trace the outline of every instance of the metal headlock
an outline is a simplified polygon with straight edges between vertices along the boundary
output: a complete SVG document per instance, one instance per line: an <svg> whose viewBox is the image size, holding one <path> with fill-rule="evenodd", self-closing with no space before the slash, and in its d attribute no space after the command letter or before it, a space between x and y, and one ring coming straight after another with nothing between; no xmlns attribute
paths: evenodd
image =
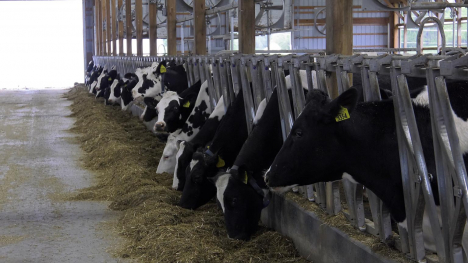
<svg viewBox="0 0 468 263"><path fill-rule="evenodd" d="M342 211L340 195L340 182L319 183L299 188L299 192L311 201L315 202L331 214L343 213L353 226L360 230L377 236L384 242L394 245L413 260L434 262L427 258L424 246L422 225L424 210L428 216L437 251L438 262L456 263L463 262L462 236L465 225L468 206L468 184L466 171L446 87L446 79L464 80L468 81L468 56L461 52L450 52L451 55L421 55L422 46L418 45L418 54L414 56L404 56L393 54L393 49L380 56L369 56L364 54L348 55L326 55L322 52L297 55L293 54L283 55L248 55L228 53L212 56L115 57L93 56L95 65L102 65L109 69L115 65L119 73L135 72L136 68L149 66L154 62L173 60L179 65L184 65L190 86L199 80L208 82L211 106L215 106L219 98L223 96L226 109L234 100L236 95L242 90L244 96L246 120L249 134L253 127L253 121L260 102L264 99L268 101L274 89L277 88L283 139L287 138L294 122L305 107L305 98L300 71L305 70L308 89L320 89L328 94L327 73L336 72L339 94L351 87L352 83L349 78L349 73L361 74L365 101L381 100L378 77L384 75L390 76L396 125L407 222L407 229L399 227L400 240L394 243L390 220L390 213L383 203L369 189L345 179L340 181L344 190L347 209ZM408 76L426 79L429 93L429 106L430 110L440 207L440 214L436 206L431 181L433 176L428 173L407 83ZM417 43L419 42L425 22L433 21L437 24L443 36L442 23L433 17L422 20ZM293 107L291 107L284 70L289 70ZM366 218L364 213L365 192L370 205L371 218ZM446 52L445 37L442 37L442 54Z"/></svg>

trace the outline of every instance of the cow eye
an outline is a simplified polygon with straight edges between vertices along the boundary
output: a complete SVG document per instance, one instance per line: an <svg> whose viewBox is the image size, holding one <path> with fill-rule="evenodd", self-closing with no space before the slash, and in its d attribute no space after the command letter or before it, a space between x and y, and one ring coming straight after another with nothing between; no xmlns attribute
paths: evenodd
<svg viewBox="0 0 468 263"><path fill-rule="evenodd" d="M299 137L298 138L302 137L302 130L299 129L295 131L295 137Z"/></svg>

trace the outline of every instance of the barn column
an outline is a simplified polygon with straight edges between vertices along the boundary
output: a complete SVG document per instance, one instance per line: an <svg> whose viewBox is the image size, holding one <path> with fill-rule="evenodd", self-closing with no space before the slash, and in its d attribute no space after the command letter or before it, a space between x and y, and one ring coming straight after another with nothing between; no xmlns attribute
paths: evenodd
<svg viewBox="0 0 468 263"><path fill-rule="evenodd" d="M132 24L131 5L131 1L126 1L125 5L126 7L126 31L127 51L127 56L132 56L132 40L133 36L132 34L133 28Z"/></svg>
<svg viewBox="0 0 468 263"><path fill-rule="evenodd" d="M113 56L116 56L117 54L117 33L116 16L117 18L116 11L116 0L112 0L111 3L111 10L112 32L112 39L113 53L112 51Z"/></svg>
<svg viewBox="0 0 468 263"><path fill-rule="evenodd" d="M107 52L108 56L111 56L112 52L111 49L112 35L111 23L112 21L110 15L111 6L110 4L110 0L106 0L106 17L107 24L106 22L107 38Z"/></svg>
<svg viewBox="0 0 468 263"><path fill-rule="evenodd" d="M177 55L177 48L176 27L176 1L167 1L167 7L166 5L167 11L167 41L168 55L172 56ZM180 29L183 30L183 27Z"/></svg>
<svg viewBox="0 0 468 263"><path fill-rule="evenodd" d="M194 0L194 36L194 53L198 55L205 55L206 53L206 32L205 9L205 0Z"/></svg>
<svg viewBox="0 0 468 263"><path fill-rule="evenodd" d="M107 55L106 42L107 40L106 35L107 37L106 30L106 26L103 26L107 23L106 18L106 0L101 0L101 22L102 29L101 33L102 39L101 38L102 51L102 55L105 56Z"/></svg>
<svg viewBox="0 0 468 263"><path fill-rule="evenodd" d="M135 0L135 11L136 17L135 15L136 24L136 28L137 48L137 56L143 56L143 28L142 21L143 17L142 6L142 0Z"/></svg>
<svg viewBox="0 0 468 263"><path fill-rule="evenodd" d="M345 0L326 0L326 50L327 54L333 54L352 55L353 43L353 1ZM338 90L336 74L332 73L327 79L329 87L329 93L332 98L338 97Z"/></svg>
<svg viewBox="0 0 468 263"><path fill-rule="evenodd" d="M157 6L156 2L152 1L149 1L149 38L150 52L150 56L157 56ZM167 1L170 2L172 1Z"/></svg>
<svg viewBox="0 0 468 263"><path fill-rule="evenodd" d="M255 1L249 0L239 0L238 3L239 16L238 20L239 42L239 52L245 54L254 54L255 52Z"/></svg>
<svg viewBox="0 0 468 263"><path fill-rule="evenodd" d="M122 20L120 18L118 14L119 14L120 10L122 10L123 2L123 0L118 0L118 10L115 17L119 19L118 26L119 47L119 56L123 56L124 54L123 44L124 30L124 24Z"/></svg>
<svg viewBox="0 0 468 263"><path fill-rule="evenodd" d="M83 0L83 31L84 63L84 68L86 69L89 61L91 61L94 53L95 55L94 46L94 17L93 10L94 0Z"/></svg>
<svg viewBox="0 0 468 263"><path fill-rule="evenodd" d="M96 49L96 53L99 57L102 53L101 52L101 31L100 31L102 23L100 19L100 0L95 0L95 4L94 8L95 14L95 23L96 41L95 45Z"/></svg>

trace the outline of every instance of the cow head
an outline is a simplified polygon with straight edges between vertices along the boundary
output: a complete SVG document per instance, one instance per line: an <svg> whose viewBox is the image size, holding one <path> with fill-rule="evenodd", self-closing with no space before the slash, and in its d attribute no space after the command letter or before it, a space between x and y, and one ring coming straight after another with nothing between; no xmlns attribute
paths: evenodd
<svg viewBox="0 0 468 263"><path fill-rule="evenodd" d="M126 110L130 107L133 100L132 91L135 86L138 82L138 80L136 79L129 79L121 88L121 104L122 110Z"/></svg>
<svg viewBox="0 0 468 263"><path fill-rule="evenodd" d="M219 203L224 213L225 223L229 237L242 240L249 240L252 234L257 230L258 224L261 214L261 210L269 204L269 191L265 189L266 187L262 180L256 180L253 175L249 173L242 167L234 167L228 171L219 173L214 179L217 191L216 196Z"/></svg>
<svg viewBox="0 0 468 263"><path fill-rule="evenodd" d="M193 144L187 141L182 140L177 143L178 147L178 151L176 157L176 166L174 174L173 183L172 188L176 190L182 191L184 189L186 176L186 171L190 172L190 168L189 165L196 148ZM188 171L187 169L188 166Z"/></svg>
<svg viewBox="0 0 468 263"><path fill-rule="evenodd" d="M307 103L305 108L299 117L295 122L288 137L265 176L265 180L271 189L279 192L285 191L297 185L306 185L318 182L323 182L341 179L343 172L342 163L346 162L345 149L341 146L345 141L344 136L338 136L340 132L344 131L348 124L352 124L352 115L350 120L343 118L339 118L344 112L344 107L351 114L357 105L358 93L356 89L351 88L332 101L328 97L325 93L317 90L310 91L307 98Z"/></svg>
<svg viewBox="0 0 468 263"><path fill-rule="evenodd" d="M109 90L110 92L109 96L107 100L107 103L111 105L120 104L121 98L121 87L125 85L129 81L124 81L119 78L114 80Z"/></svg>
<svg viewBox="0 0 468 263"><path fill-rule="evenodd" d="M162 155L156 171L158 173L168 173L173 174L174 172L175 167L176 163L177 143L177 135L181 134L180 133L180 129L175 132L170 134L167 140L167 142Z"/></svg>
<svg viewBox="0 0 468 263"><path fill-rule="evenodd" d="M146 122L148 122L155 118L157 116L156 107L158 103L154 98L150 97L145 97L144 100L144 102L146 106L143 113L141 114L140 119Z"/></svg>
<svg viewBox="0 0 468 263"><path fill-rule="evenodd" d="M163 131L174 132L178 127L180 123L181 119L181 107L185 107L184 102L186 101L179 97L177 93L172 91L166 91L156 107L156 111L158 112L158 117L154 127L154 131Z"/></svg>
<svg viewBox="0 0 468 263"><path fill-rule="evenodd" d="M208 176L204 169L200 169L205 162L205 157L201 147L200 150L194 153L190 163L185 169L185 182L181 199L179 203L180 206L187 209L196 209L202 205L206 204L216 193L216 188L214 184L210 181Z"/></svg>

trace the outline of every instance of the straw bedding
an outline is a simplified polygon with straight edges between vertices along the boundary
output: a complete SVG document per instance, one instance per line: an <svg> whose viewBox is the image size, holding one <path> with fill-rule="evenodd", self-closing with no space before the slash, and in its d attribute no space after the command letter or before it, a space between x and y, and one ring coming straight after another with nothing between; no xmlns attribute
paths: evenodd
<svg viewBox="0 0 468 263"><path fill-rule="evenodd" d="M72 130L79 135L77 139L85 153L83 160L84 167L93 171L96 175L96 181L94 186L84 189L71 198L75 200L106 200L111 202L110 209L122 211L122 215L114 229L127 240L123 247L115 248L116 257L134 258L144 262L308 262L300 257L291 240L262 226L249 242L228 239L222 212L213 201L195 211L187 210L177 206L181 193L171 189L173 175L165 174L155 174L164 145L136 118L116 107L106 106L89 95L85 87L78 84L64 96L74 102L71 106L72 115L77 120Z"/></svg>

